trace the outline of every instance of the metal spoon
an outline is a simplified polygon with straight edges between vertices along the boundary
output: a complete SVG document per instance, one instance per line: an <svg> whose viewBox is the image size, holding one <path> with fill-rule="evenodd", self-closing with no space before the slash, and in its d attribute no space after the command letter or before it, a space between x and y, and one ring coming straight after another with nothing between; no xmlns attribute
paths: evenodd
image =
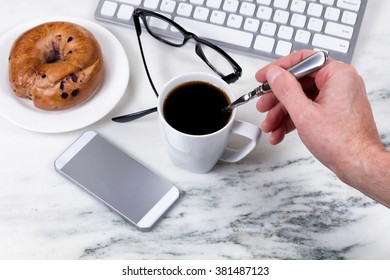
<svg viewBox="0 0 390 280"><path fill-rule="evenodd" d="M320 51L306 58L297 64L293 66L287 70L291 73L298 79L310 73L315 71L324 66L328 59L328 55L325 51ZM246 103L253 98L258 97L264 94L271 92L271 88L266 81L252 91L248 93L243 95L226 107L221 110L226 111L230 111L238 106Z"/></svg>
<svg viewBox="0 0 390 280"><path fill-rule="evenodd" d="M320 51L308 57L289 69L287 70L290 72L298 79L322 67L326 62L328 58L328 53ZM265 82L249 93L242 96L228 106L223 109L223 111L227 111L232 110L236 107L245 103L254 98L262 95L271 91L269 84ZM156 107L138 112L120 116L112 118L112 121L123 123L135 120L149 114L157 111Z"/></svg>
<svg viewBox="0 0 390 280"><path fill-rule="evenodd" d="M157 107L153 107L153 108L148 109L134 113L132 113L125 115L120 116L112 118L112 121L120 123L123 123L135 120L149 114L157 111Z"/></svg>

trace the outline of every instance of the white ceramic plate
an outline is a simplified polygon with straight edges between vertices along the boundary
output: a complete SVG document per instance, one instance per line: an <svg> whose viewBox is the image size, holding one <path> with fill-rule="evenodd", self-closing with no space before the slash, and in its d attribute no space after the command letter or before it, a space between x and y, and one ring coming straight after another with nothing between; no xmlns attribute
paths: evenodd
<svg viewBox="0 0 390 280"><path fill-rule="evenodd" d="M75 130L88 126L102 118L114 108L123 95L127 87L130 73L128 60L124 48L115 36L105 28L93 22L87 20L75 18L47 18L42 20L27 23L17 27L4 34L0 39L0 113L3 117L16 125L29 130L48 133L57 133ZM8 56L13 43L17 37L25 31L41 23L51 21L66 21L78 24L88 29L97 39L102 49L105 69L104 78L101 85L93 95L88 100L81 104L72 108L58 111L47 111L36 108L31 100L17 97L11 90L8 80Z"/></svg>

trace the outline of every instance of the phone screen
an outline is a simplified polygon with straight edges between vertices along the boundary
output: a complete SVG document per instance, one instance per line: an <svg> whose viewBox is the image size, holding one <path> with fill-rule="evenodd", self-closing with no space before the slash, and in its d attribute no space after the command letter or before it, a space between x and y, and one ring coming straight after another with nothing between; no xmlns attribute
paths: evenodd
<svg viewBox="0 0 390 280"><path fill-rule="evenodd" d="M142 219L157 205L163 203L162 209L156 212L163 212L174 202L161 202L166 195L174 188L177 190L171 183L145 167L118 148L96 133L88 136L86 140L81 137L56 161L57 170L70 179L85 189L126 218L135 224L139 224ZM156 219L164 213L157 213ZM76 142L81 140L81 144Z"/></svg>

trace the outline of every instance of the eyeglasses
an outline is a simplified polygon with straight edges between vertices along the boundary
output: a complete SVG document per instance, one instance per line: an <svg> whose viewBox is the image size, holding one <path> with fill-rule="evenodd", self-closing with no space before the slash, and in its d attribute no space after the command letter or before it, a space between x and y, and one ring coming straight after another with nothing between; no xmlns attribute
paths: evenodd
<svg viewBox="0 0 390 280"><path fill-rule="evenodd" d="M158 97L158 92L151 78L146 62L140 37L142 33L141 21L151 36L164 43L174 47L182 47L192 38L195 42L195 52L207 65L227 83L232 83L236 81L241 77L242 69L225 51L212 43L204 39L199 37L193 33L187 31L177 23L162 15L145 9L137 8L133 13L133 18L140 50L145 70L151 86L156 96ZM113 118L112 120L118 122L126 122L134 120L156 111L157 107L134 113Z"/></svg>

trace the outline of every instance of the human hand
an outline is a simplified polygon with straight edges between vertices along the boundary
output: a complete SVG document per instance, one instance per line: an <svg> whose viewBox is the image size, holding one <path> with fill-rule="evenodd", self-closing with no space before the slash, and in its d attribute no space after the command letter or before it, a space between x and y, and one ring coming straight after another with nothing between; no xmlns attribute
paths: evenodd
<svg viewBox="0 0 390 280"><path fill-rule="evenodd" d="M352 66L330 59L328 63L319 70L299 80L285 70L313 53L313 51L303 50L292 54L268 65L256 73L256 79L260 82L268 81L274 93L263 95L257 103L257 109L261 112L268 112L261 126L263 131L272 133L269 140L271 144L277 144L281 142L286 134L296 129L302 141L316 158L336 173L345 172L347 164L364 161L373 150L384 150L377 131L372 112L366 93L364 82Z"/></svg>

